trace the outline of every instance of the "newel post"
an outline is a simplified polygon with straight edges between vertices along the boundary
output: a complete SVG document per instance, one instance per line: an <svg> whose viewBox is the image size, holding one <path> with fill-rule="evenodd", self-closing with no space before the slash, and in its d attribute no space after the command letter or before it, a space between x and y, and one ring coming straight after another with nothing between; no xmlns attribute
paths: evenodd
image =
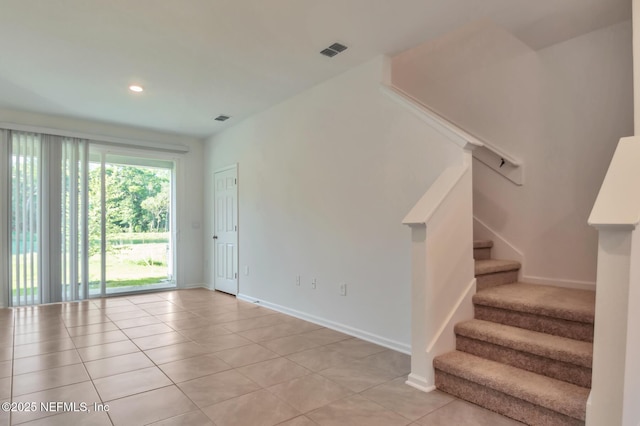
<svg viewBox="0 0 640 426"><path fill-rule="evenodd" d="M428 343L428 334L425 310L427 306L427 287L426 283L427 275L426 240L426 223L419 224L410 224L411 232L411 287L411 346L412 350L411 357L411 372L407 380L407 384L427 392L433 390L432 366L426 351Z"/></svg>
<svg viewBox="0 0 640 426"><path fill-rule="evenodd" d="M597 278L592 381L592 388L587 405L586 425L591 426L609 425L634 426L640 424L640 338L640 231L638 227L640 221L640 137L622 139L617 148L589 219L589 223L599 231Z"/></svg>
<svg viewBox="0 0 640 426"><path fill-rule="evenodd" d="M640 232L632 228L617 228L601 227L599 233L597 288L595 319L592 388L587 407L587 426L608 425L637 426L640 419L640 408L637 403L640 396Z"/></svg>

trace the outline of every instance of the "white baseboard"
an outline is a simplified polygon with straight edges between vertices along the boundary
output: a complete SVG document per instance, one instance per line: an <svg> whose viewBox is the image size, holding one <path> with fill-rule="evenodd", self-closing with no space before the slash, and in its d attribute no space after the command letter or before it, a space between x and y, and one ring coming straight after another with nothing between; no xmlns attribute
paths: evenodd
<svg viewBox="0 0 640 426"><path fill-rule="evenodd" d="M594 291L596 288L596 283L594 282L560 279L549 278L532 276L526 276L526 275L521 278L521 281L532 284L547 285L558 287Z"/></svg>
<svg viewBox="0 0 640 426"><path fill-rule="evenodd" d="M184 289L203 288L208 288L208 286L206 284L202 283L194 283L190 284L184 285L177 287L177 289Z"/></svg>
<svg viewBox="0 0 640 426"><path fill-rule="evenodd" d="M409 355L411 354L411 346L406 344L355 328L350 326L312 315L296 310L243 294L237 294L237 299L252 303L256 303L266 308L279 312L335 330L390 349Z"/></svg>
<svg viewBox="0 0 640 426"><path fill-rule="evenodd" d="M433 385L429 384L427 380L424 377L418 376L414 374L410 374L407 379L405 383L410 386L424 392L432 392L437 388Z"/></svg>

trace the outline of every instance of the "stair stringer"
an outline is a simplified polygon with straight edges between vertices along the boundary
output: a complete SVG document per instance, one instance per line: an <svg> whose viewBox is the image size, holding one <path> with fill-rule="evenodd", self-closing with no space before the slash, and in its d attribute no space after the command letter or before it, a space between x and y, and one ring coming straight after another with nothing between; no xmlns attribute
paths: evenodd
<svg viewBox="0 0 640 426"><path fill-rule="evenodd" d="M520 262L524 270L525 260L525 255L519 249L515 247L501 235L480 219L474 215L473 220L474 224L473 228L474 240L490 240L493 242L493 246L491 250L491 257L497 259L510 259Z"/></svg>
<svg viewBox="0 0 640 426"><path fill-rule="evenodd" d="M451 351L451 348L456 346L456 338L454 328L457 323L463 322L473 317L473 296L476 292L476 279L474 278L468 285L447 317L436 334L429 343L426 350L426 356L432 366L433 360L438 355ZM435 377L433 383L427 379L412 373L407 378L406 384L423 391L428 392L435 390Z"/></svg>

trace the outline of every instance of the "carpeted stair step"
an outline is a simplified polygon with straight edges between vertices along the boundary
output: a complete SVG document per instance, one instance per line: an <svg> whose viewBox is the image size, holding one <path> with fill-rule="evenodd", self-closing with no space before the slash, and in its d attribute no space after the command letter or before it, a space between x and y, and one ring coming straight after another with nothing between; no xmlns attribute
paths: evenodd
<svg viewBox="0 0 640 426"><path fill-rule="evenodd" d="M481 320L472 320L455 325L457 350L473 354L478 356L567 382L583 387L591 387L591 370L593 345L590 343Z"/></svg>
<svg viewBox="0 0 640 426"><path fill-rule="evenodd" d="M589 291L523 283L515 283L488 288L477 292L473 298L476 319L489 321L588 342L593 342L593 327L595 311L595 291Z"/></svg>
<svg viewBox="0 0 640 426"><path fill-rule="evenodd" d="M474 260L485 260L491 258L491 249L493 246L493 242L489 240L474 240L473 246Z"/></svg>
<svg viewBox="0 0 640 426"><path fill-rule="evenodd" d="M589 389L544 376L462 352L456 351L434 358L436 388L445 392L531 425L583 425Z"/></svg>
<svg viewBox="0 0 640 426"><path fill-rule="evenodd" d="M518 272L521 266L520 262L511 260L489 259L475 260L475 266L476 286L477 290L481 290L495 286L507 284L515 282L518 280Z"/></svg>

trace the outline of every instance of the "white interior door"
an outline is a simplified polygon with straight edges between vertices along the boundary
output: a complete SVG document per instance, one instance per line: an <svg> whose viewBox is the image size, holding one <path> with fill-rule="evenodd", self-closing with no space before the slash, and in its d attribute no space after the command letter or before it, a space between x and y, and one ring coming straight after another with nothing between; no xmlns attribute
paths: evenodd
<svg viewBox="0 0 640 426"><path fill-rule="evenodd" d="M236 295L238 291L238 229L237 222L238 218L237 166L231 167L214 173L214 195L215 205L214 228L214 270L215 276L214 285L216 290Z"/></svg>

